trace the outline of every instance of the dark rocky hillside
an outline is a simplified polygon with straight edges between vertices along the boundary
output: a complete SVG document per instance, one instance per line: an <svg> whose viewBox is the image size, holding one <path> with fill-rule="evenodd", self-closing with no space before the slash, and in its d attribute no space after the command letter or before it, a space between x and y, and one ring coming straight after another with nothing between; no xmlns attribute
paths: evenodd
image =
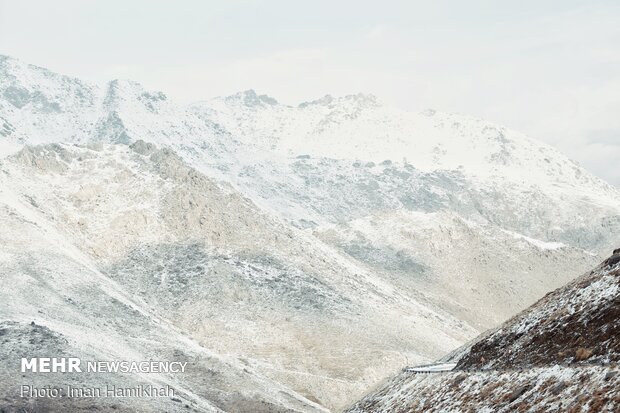
<svg viewBox="0 0 620 413"><path fill-rule="evenodd" d="M502 328L472 346L471 350L459 361L457 369L504 369L563 364L582 363L603 365L620 361L620 296L619 292L620 278L620 249L616 249L614 254L602 263L598 268L567 285L548 294L534 305L511 320Z"/></svg>
<svg viewBox="0 0 620 413"><path fill-rule="evenodd" d="M620 411L620 293L620 249L616 249L613 254L595 269L547 295L531 307L513 318L497 329L485 334L469 348L462 349L452 361L457 363L455 369L447 373L420 374L404 371L352 407L349 412L579 412L616 412Z"/></svg>

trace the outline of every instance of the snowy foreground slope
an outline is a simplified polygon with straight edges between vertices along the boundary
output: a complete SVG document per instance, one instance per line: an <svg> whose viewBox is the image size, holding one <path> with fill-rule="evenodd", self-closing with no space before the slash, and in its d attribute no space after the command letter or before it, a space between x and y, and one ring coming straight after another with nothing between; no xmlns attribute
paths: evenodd
<svg viewBox="0 0 620 413"><path fill-rule="evenodd" d="M440 112L412 113L385 106L371 96L328 97L294 106L286 106L267 96L248 91L183 107L170 101L164 93L148 91L136 82L117 80L98 86L0 55L0 156L4 173L0 182L7 221L36 222L55 233L14 230L3 234L0 270L12 283L29 280L24 262L36 262L49 277L62 270L64 265L38 255L50 250L64 257L72 247L84 256L89 268L194 341L223 357L229 357L305 400L305 408L314 409L313 401L334 411L350 404L383 378L404 365L432 360L501 322L600 261L607 250L620 243L620 192L550 147L489 122ZM238 385L274 406L293 407L252 383ZM3 319L28 323L34 312L18 318L12 316L19 307L7 302ZM32 250L29 238L41 238L41 247ZM219 407L222 400L209 397Z"/></svg>
<svg viewBox="0 0 620 413"><path fill-rule="evenodd" d="M150 228L164 223L148 221L158 214L158 205L133 201L123 205L123 197L112 198L110 194L153 179L170 191L175 190L174 179L165 174L184 173L167 162L164 154L157 171L164 176L133 171L129 167L147 167L139 164L120 165L119 161L129 148L105 156L86 150L64 151L60 145L19 152L15 158L2 161L0 176L0 277L4 286L0 292L0 361L0 405L3 411L197 411L318 412L324 409L284 386L268 378L237 358L219 354L180 328L179 313L172 313L154 303L145 291L127 288L122 281L113 277L104 262L111 262L120 250L136 246L135 237L150 238ZM20 357L80 357L85 360L173 360L190 363L185 374L20 374ZM39 386L103 386L168 385L175 389L176 395L159 399L143 398L50 399L20 397L19 390L24 383ZM172 276L165 283L177 286L188 281L181 275ZM150 273L148 281L158 286L162 274ZM181 288L176 299L182 300L186 288ZM125 228L118 237L111 234L119 228ZM96 176L88 176L88 170L98 170ZM168 239L174 243L173 227ZM158 189L142 186L144 192Z"/></svg>
<svg viewBox="0 0 620 413"><path fill-rule="evenodd" d="M475 329L446 312L406 294L325 247L301 231L268 217L230 187L222 186L191 168L172 151L139 141L132 145L95 145L90 148L56 144L26 148L0 163L1 275L6 287L0 294L0 318L9 322L7 330L17 329L17 337L28 336L30 320L67 342L65 352L75 348L115 360L156 358L175 359L175 354L191 362L192 375L176 378L202 399L226 411L254 411L264 405L266 411L308 411L321 410L307 397L330 406L342 404L406 362L444 353L475 334ZM4 373L13 378L19 359L15 353L2 357L11 362ZM3 381L4 385L16 390L20 378ZM206 359L195 366L192 361L204 354ZM35 351L48 352L43 342ZM15 349L25 355L31 350Z"/></svg>
<svg viewBox="0 0 620 413"><path fill-rule="evenodd" d="M548 294L534 305L455 354L449 361L457 364L454 370L448 373L417 374L413 372L403 372L357 403L348 412L491 412L615 412L620 410L620 285L620 248L598 267L567 285Z"/></svg>

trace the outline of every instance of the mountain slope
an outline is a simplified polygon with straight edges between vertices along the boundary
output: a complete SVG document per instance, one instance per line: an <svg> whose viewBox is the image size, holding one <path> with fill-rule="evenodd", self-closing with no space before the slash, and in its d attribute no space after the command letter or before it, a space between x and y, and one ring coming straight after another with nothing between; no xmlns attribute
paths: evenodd
<svg viewBox="0 0 620 413"><path fill-rule="evenodd" d="M427 375L403 372L351 408L350 412L484 411L507 412L513 411L528 412L585 411L598 412L617 411L620 407L620 316L620 249L594 270L580 277L566 286L552 292L528 309L456 354L453 361L458 363L451 373Z"/></svg>
<svg viewBox="0 0 620 413"><path fill-rule="evenodd" d="M128 312L137 307L147 312L148 317L129 316L125 326L119 327L115 310L96 323L111 337L133 337L183 349L164 335L147 338L156 333L141 333L153 325L152 317L220 356L229 358L272 383L269 391L251 382L240 380L236 393L257 392L260 400L290 409L289 402L271 398L283 384L323 405L337 408L410 358L417 361L447 351L476 333L475 329L425 300L421 292L415 299L320 244L310 236L262 213L251 202L226 185L220 184L197 172L171 151L140 141L130 145L95 145L80 147L58 144L29 147L2 161L0 202L5 223L2 269L6 282L20 286L13 299L4 301L2 319L24 323L32 319L64 335L70 334L60 327L91 325L91 314L109 314L105 294L99 297L95 291L112 287L130 303ZM70 330L72 340L90 340L93 348L101 337L90 329ZM31 283L41 284L40 296L51 294L59 298L42 304L28 289ZM222 401L213 403L223 409L230 409ZM305 410L316 408L307 399Z"/></svg>
<svg viewBox="0 0 620 413"><path fill-rule="evenodd" d="M0 220L3 229L0 233L0 278L5 286L0 294L0 313L2 342L1 407L11 409L26 408L38 411L68 407L77 411L108 411L113 408L131 411L255 411L308 412L325 410L233 357L216 353L177 327L175 321L164 312L151 307L147 300L112 279L102 271L100 255L118 253L118 246L102 247L121 239L111 237L106 243L105 236L97 240L102 245L77 237L84 222L70 210L59 207L63 200L60 193L46 197L53 189L70 191L73 196L66 206L84 203L89 193L95 194L93 186L83 186L81 192L64 180L80 155L84 162L94 162L96 152L82 151L73 152L58 146L25 150L12 159L3 161L0 176ZM107 375L54 375L54 381L47 374L18 374L20 358L42 356L60 357L64 355L92 360L173 360L190 363L185 374ZM149 384L168 385L176 389L176 397L152 400L144 398L86 400L31 399L19 397L19 386L26 383L42 386L70 384L96 386L112 383L122 387ZM105 175L106 169L118 178L129 171L117 165L111 155L100 166L99 173ZM108 210L114 217L128 225L136 215L130 211ZM30 182L48 190L24 192ZM97 221L93 213L90 225L96 225ZM75 170L86 180L87 174ZM103 196L94 202L106 202Z"/></svg>

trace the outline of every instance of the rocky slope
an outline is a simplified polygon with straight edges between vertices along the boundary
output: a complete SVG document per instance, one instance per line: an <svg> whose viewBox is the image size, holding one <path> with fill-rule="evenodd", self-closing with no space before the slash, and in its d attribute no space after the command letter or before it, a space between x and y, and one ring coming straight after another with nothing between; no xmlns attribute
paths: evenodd
<svg viewBox="0 0 620 413"><path fill-rule="evenodd" d="M13 288L4 290L0 314L3 320L25 324L32 320L71 341L86 342L98 352L103 334L121 350L109 354L118 356L136 351L126 337L157 347L137 353L147 357L184 348L183 340L194 340L195 352L205 351L231 361L230 374L248 375L247 379L226 379L214 374L213 383L200 380L191 386L218 389L228 398L253 406L248 399L285 409L319 409L310 399L330 407L337 407L410 359L419 360L444 352L475 334L475 329L426 300L423 293L414 298L317 242L310 236L264 214L232 188L213 181L192 168L173 152L139 141L134 144L81 147L58 144L28 147L2 161L0 177L0 203L3 223L1 265L2 280ZM209 393L202 396L218 408L229 409L230 405ZM283 385L290 396L276 397ZM252 381L253 374L261 378L266 384ZM178 336L166 336L172 328ZM296 399L301 407L290 406Z"/></svg>
<svg viewBox="0 0 620 413"><path fill-rule="evenodd" d="M236 357L217 353L179 327L175 315L154 307L150 299L111 277L106 270L105 259L115 257L132 244L133 238L150 235L146 220L158 216L159 210L146 211L149 206L132 201L127 210L114 208L123 199L106 196L126 182L128 191L143 178L149 178L148 173L134 174L111 151L106 158L97 151L70 149L57 145L26 150L2 162L0 177L0 245L0 278L5 286L0 293L1 349L0 406L10 411L57 411L66 408L70 411L165 411L324 411L324 409L288 388L270 379ZM109 375L19 374L20 357L81 357L86 360L175 360L188 362L190 366L184 374ZM71 399L21 398L18 392L22 384L63 386L67 384L99 386L107 383L126 385L149 384L168 385L176 389L176 397L153 400L146 398L108 399ZM79 180L88 180L88 170L97 170L108 191L98 191L96 178L81 186ZM85 224L81 212L98 206L104 208ZM125 146L125 156L132 152Z"/></svg>
<svg viewBox="0 0 620 413"><path fill-rule="evenodd" d="M595 269L565 286L550 293L531 307L452 356L452 361L457 363L456 369L448 373L423 375L412 372L403 372L353 406L348 412L441 412L445 411L542 412L611 412L620 410L620 294L620 249Z"/></svg>

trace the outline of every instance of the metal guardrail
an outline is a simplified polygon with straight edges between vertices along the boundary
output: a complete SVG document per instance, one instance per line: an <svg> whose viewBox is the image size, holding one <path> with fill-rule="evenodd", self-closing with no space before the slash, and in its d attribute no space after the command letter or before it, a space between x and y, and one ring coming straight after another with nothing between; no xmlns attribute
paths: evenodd
<svg viewBox="0 0 620 413"><path fill-rule="evenodd" d="M432 364L409 367L406 368L402 371L408 372L412 372L418 374L424 374L441 373L450 372L456 367L457 363L438 363L436 364Z"/></svg>

